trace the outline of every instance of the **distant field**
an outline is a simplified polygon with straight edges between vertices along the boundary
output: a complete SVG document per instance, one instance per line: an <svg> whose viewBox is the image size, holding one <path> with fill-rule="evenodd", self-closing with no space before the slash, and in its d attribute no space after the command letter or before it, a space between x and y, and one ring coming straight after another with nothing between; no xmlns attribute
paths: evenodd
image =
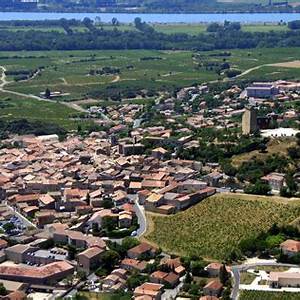
<svg viewBox="0 0 300 300"><path fill-rule="evenodd" d="M90 91L99 90L104 90L109 86L123 89L127 88L160 90L164 88L175 86L183 86L217 79L218 76L216 72L204 69L198 70L195 69L195 63L192 58L192 52L178 51L161 51L133 50L131 51L94 51L36 52L0 53L0 65L4 66L9 70L32 69L43 66L44 70L40 74L33 79L23 82L13 82L6 87L13 90L27 94L29 93L37 95L48 87L52 90L65 92L71 94L61 100L71 100L84 98ZM106 66L120 68L120 74L116 75L88 76L90 69L100 69ZM8 58L17 55L21 58ZM11 75L7 80L13 80Z"/></svg>
<svg viewBox="0 0 300 300"><path fill-rule="evenodd" d="M54 123L63 127L69 130L73 129L77 129L78 121L71 120L70 117L78 112L61 104L54 102L53 103L36 100L28 98L23 98L21 97L0 92L0 119L9 120L25 118L31 121L42 121L48 123Z"/></svg>
<svg viewBox="0 0 300 300"><path fill-rule="evenodd" d="M300 210L300 202L292 202L288 203L280 198L273 198L235 194L218 194L207 199L187 210L171 216L150 215L150 226L145 238L151 242L161 247L165 251L181 255L199 255L208 258L222 260L235 248L241 239L257 234L270 228L274 222L281 224L291 222L299 216Z"/></svg>
<svg viewBox="0 0 300 300"><path fill-rule="evenodd" d="M239 298L239 300L299 300L299 293L285 292L275 292L255 291L241 291Z"/></svg>
<svg viewBox="0 0 300 300"><path fill-rule="evenodd" d="M194 83L201 83L222 78L213 70L204 67L196 68L199 61L223 63L223 56L211 56L212 53L217 54L223 51L203 52L199 53L201 61L194 60L191 51L123 50L119 51L48 51L40 52L0 52L0 65L5 67L9 70L32 69L39 67L44 67L41 73L33 79L20 82L13 82L13 75L6 79L12 81L6 88L23 93L39 95L47 87L54 91L60 91L71 94L60 100L78 100L86 97L89 92L97 90L104 90L108 87L123 89L131 88L136 89L160 90L174 86L179 87L190 85ZM282 63L300 59L300 48L262 49L236 50L230 50L231 56L225 57L231 66L242 71L259 66L259 68L248 73L243 78L254 79L283 79L287 78L300 79L300 68L290 68L279 66L262 66L266 64ZM119 75L88 76L90 69L100 69L106 66L120 68Z"/></svg>
<svg viewBox="0 0 300 300"><path fill-rule="evenodd" d="M156 23L152 24L156 31L162 32L168 34L180 33L184 33L192 35L196 35L200 33L205 33L206 31L207 25L203 23L195 24L181 23L167 24L163 24ZM242 30L250 32L259 32L278 31L289 30L287 26L288 25L278 24L264 23L266 24L242 24ZM63 28L59 26L52 26L48 27L42 26L33 26L35 27L27 26L0 26L0 30L19 31L28 31L32 30L45 31L49 31L64 32ZM136 29L133 24L121 24L118 26L112 26L111 24L105 23L97 28L101 28L108 30L112 30L117 29L123 31L127 30L131 31ZM86 27L82 26L70 27L75 32L83 32L88 31Z"/></svg>

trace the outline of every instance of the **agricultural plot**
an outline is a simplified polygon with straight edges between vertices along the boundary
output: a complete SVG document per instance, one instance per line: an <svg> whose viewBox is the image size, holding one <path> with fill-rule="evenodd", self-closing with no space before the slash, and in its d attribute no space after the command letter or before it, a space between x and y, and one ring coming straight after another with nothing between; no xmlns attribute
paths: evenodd
<svg viewBox="0 0 300 300"><path fill-rule="evenodd" d="M285 292L275 292L255 291L242 291L239 297L240 300L299 300L299 293Z"/></svg>
<svg viewBox="0 0 300 300"><path fill-rule="evenodd" d="M47 87L54 91L60 91L64 93L69 93L69 96L62 98L62 100L72 100L85 98L90 92L104 90L108 88L133 89L159 90L176 86L183 86L216 79L219 76L213 71L196 69L191 52L151 51L138 50L136 51L92 51L40 52L26 52L26 55L19 53L10 54L4 53L0 53L0 65L4 66L9 71L13 70L32 69L43 67L42 71L35 77L26 81L12 82L5 88L19 92L38 95ZM94 75L90 75L91 70L100 70L105 67L120 69L118 74ZM15 56L19 58L7 58L8 55ZM14 80L11 76L6 80Z"/></svg>
<svg viewBox="0 0 300 300"><path fill-rule="evenodd" d="M46 102L28 98L25 98L0 92L0 119L7 120L21 119L24 118L30 121L42 121L46 123L54 123L58 125L63 127L68 130L77 129L79 122L74 120L73 116L79 113L76 111L62 104L54 102Z"/></svg>
<svg viewBox="0 0 300 300"><path fill-rule="evenodd" d="M27 80L16 81L16 76L9 75L6 79L11 82L4 88L27 94L38 95L48 87L52 91L59 91L66 94L58 100L70 101L88 98L92 95L103 95L109 90L119 90L120 92L128 90L144 90L159 91L212 81L218 79L223 79L225 75L219 76L215 67L208 67L215 64L219 65L223 63L224 55L217 56L223 51L203 52L198 53L199 60L194 59L192 51L178 51L122 50L120 51L66 51L60 52L56 51L42 52L0 52L0 65L6 68L8 72L13 71L42 69L34 77ZM258 79L300 79L300 69L293 63L293 68L289 68L288 62L300 60L300 48L285 48L283 49L273 49L271 54L269 49L232 50L226 60L232 68L237 68L243 72L248 71L240 77L242 78L257 80ZM91 72L101 70L108 68L118 71L115 73L95 74ZM270 65L280 63L280 65ZM100 98L100 96L92 96Z"/></svg>
<svg viewBox="0 0 300 300"><path fill-rule="evenodd" d="M287 224L299 217L300 211L300 202L295 202L287 203L279 198L275 200L263 197L252 196L233 194L218 194L207 199L187 210L171 216L166 216L150 215L150 228L145 238L161 247L166 251L181 255L198 255L208 258L221 260L227 257L232 251L236 249L240 240L247 237L256 235L263 231L268 230L275 222L279 224Z"/></svg>

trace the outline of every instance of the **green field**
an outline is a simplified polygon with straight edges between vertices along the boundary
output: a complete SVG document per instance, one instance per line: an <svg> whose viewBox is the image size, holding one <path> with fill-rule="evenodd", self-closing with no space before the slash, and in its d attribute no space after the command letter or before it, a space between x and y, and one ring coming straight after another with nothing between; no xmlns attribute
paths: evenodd
<svg viewBox="0 0 300 300"><path fill-rule="evenodd" d="M299 293L285 292L274 292L254 291L242 291L239 297L239 300L299 300L300 298L300 297Z"/></svg>
<svg viewBox="0 0 300 300"><path fill-rule="evenodd" d="M206 33L207 24L203 23L190 24L186 23L162 24L164 23L155 23L150 25L153 26L156 31L161 32L168 34L180 33L184 33L192 35L196 35L200 33ZM242 30L252 32L261 32L276 31L289 30L287 25L279 24L266 23L262 24L246 24L242 25ZM42 26L0 26L0 30L19 31L27 31L31 30L44 31L49 31L64 32L63 28L59 26L52 26L48 27ZM118 26L114 26L108 23L104 23L97 28L102 28L106 30L113 30L116 28L121 31L130 30L136 30L133 24L121 24ZM86 27L82 26L70 27L75 32L83 32L88 31Z"/></svg>
<svg viewBox="0 0 300 300"><path fill-rule="evenodd" d="M300 211L300 202L285 203L281 198L271 199L255 196L232 194L218 194L207 199L187 210L171 216L150 215L150 223L148 232L145 237L151 242L160 246L163 250L180 255L198 255L208 258L221 260L227 257L237 246L240 240L269 229L272 224L277 223L281 224L285 223L289 223L299 217Z"/></svg>
<svg viewBox="0 0 300 300"><path fill-rule="evenodd" d="M52 91L58 91L68 94L56 100L60 101L69 101L93 98L99 100L99 104L112 104L108 95L110 90L127 91L150 91L157 92L207 82L225 79L225 74L218 75L217 70L204 65L209 64L221 64L226 60L232 68L236 68L243 72L249 70L239 78L253 80L300 79L300 68L272 66L273 63L291 62L300 60L300 48L278 48L272 49L258 48L260 49L230 50L230 56L222 56L223 51L194 52L188 51L124 50L116 51L53 51L19 52L0 52L0 66L5 67L8 71L29 70L41 69L40 73L33 78L23 81L15 81L15 76L9 75L5 78L9 83L4 86L5 90L23 93L19 96L8 94L0 93L0 99L10 98L1 109L0 118L19 118L40 119L57 123L67 128L77 128L76 121L69 119L70 114L77 113L71 109L56 102L50 103L34 100L30 95L38 96L48 88ZM116 75L89 75L90 70L100 69L104 67L111 67L120 69L120 73ZM137 103L145 103L147 98L143 99L138 95ZM87 107L89 102L82 101L81 105Z"/></svg>
<svg viewBox="0 0 300 300"><path fill-rule="evenodd" d="M54 91L60 91L71 94L61 100L68 100L85 98L88 93L94 90L104 90L109 86L117 87L123 89L130 87L137 89L150 89L159 90L174 86L183 86L192 84L196 82L202 82L216 79L218 76L214 71L204 70L196 70L191 52L153 51L135 50L137 51L72 51L58 52L54 51L48 52L4 53L0 53L0 65L4 66L9 70L33 69L43 66L44 68L39 75L32 79L25 82L11 82L5 88L23 93L39 95L47 87ZM98 69L106 66L119 68L120 72L119 76L114 75L88 76L90 69ZM13 80L12 76L8 76L7 80ZM146 57L150 57L150 60L142 60ZM13 56L18 56L18 58L8 58Z"/></svg>
<svg viewBox="0 0 300 300"><path fill-rule="evenodd" d="M28 98L11 95L6 93L0 92L0 119L9 120L25 118L31 121L42 121L48 123L54 123L63 127L68 130L77 129L78 121L71 120L71 116L79 113L74 110L62 104L54 102L46 102Z"/></svg>
<svg viewBox="0 0 300 300"><path fill-rule="evenodd" d="M33 69L43 67L39 75L32 79L20 82L14 82L13 76L8 76L7 80L12 81L4 88L23 93L38 95L48 87L53 91L60 91L70 94L60 99L69 101L87 98L88 94L94 91L103 91L108 88L116 88L123 90L130 88L137 90L159 90L190 85L194 83L201 83L225 77L217 74L215 70L203 67L197 68L198 64L203 62L207 63L214 62L223 63L224 56L210 56L222 51L206 52L199 52L199 60L193 59L191 51L165 51L125 50L123 51L78 51L22 52L0 52L0 65L9 70ZM231 56L225 58L233 68L237 68L244 71L254 67L261 66L241 78L251 79L280 79L287 78L300 79L300 68L287 68L263 65L300 59L300 48L263 49L235 50L230 51ZM119 75L88 75L91 69L100 69L107 66L121 69ZM151 59L142 60L146 57Z"/></svg>

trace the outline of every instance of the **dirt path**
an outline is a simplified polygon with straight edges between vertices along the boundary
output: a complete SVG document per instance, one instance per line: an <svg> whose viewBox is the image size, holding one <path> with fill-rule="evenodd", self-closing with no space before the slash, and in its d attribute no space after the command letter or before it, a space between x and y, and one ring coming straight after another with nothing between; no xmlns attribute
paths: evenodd
<svg viewBox="0 0 300 300"><path fill-rule="evenodd" d="M5 73L6 69L4 66L0 66L0 68L2 71L0 78L0 92L6 93L22 97L29 98L41 101L54 103L52 100L44 98L31 94L27 94L19 92L13 91L6 89L5 88L6 85L10 83L10 82L6 80L6 75ZM75 104L73 105L70 103L64 102L60 102L60 103L73 109L80 112L86 112L86 110L81 107L80 106Z"/></svg>
<svg viewBox="0 0 300 300"><path fill-rule="evenodd" d="M110 82L113 83L121 81L120 80L120 76L118 75Z"/></svg>

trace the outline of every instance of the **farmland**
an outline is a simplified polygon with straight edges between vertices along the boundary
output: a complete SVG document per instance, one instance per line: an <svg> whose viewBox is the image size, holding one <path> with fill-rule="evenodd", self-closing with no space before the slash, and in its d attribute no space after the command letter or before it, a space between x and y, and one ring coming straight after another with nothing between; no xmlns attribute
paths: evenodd
<svg viewBox="0 0 300 300"><path fill-rule="evenodd" d="M186 23L176 23L172 24L156 23L151 24L156 31L161 32L168 34L181 33L185 33L191 35L196 35L200 33L205 33L207 28L207 24L203 23L190 24ZM242 24L241 28L243 31L254 32L261 32L276 31L289 30L286 24L265 23L263 24ZM60 26L52 26L48 27L44 26L18 26L0 25L0 30L17 31L28 31L32 30L39 31L49 31L64 32L64 29ZM114 26L108 23L102 23L101 25L97 25L97 28L102 28L106 30L112 30L117 29L121 31L135 31L136 29L133 24L119 24L118 26ZM71 30L75 32L85 32L89 30L84 26L70 26Z"/></svg>
<svg viewBox="0 0 300 300"><path fill-rule="evenodd" d="M218 57L218 52L198 52L198 61L192 57L193 52L189 51L124 50L120 51L68 51L60 52L56 51L44 52L0 52L0 65L10 71L42 69L36 76L24 81L14 81L14 76L8 76L7 80L11 82L6 85L6 89L29 94L39 95L47 87L54 91L61 91L67 95L59 99L68 101L82 99L98 93L102 94L109 89L123 90L150 90L157 91L190 85L194 83L201 83L224 78L218 75L216 70L202 66L208 63L223 63L223 57ZM271 66L271 64L292 61L300 59L300 48L272 49L272 56L269 49L239 50L230 51L231 55L226 58L232 67L244 71L251 68L255 69L240 78L247 79L257 79L261 78L268 79L300 78L300 68L291 68L279 66ZM119 69L119 74L90 75L90 71L99 69L109 67Z"/></svg>
<svg viewBox="0 0 300 300"><path fill-rule="evenodd" d="M22 93L22 97L0 92L1 99L9 99L1 110L1 118L18 118L41 119L61 125L69 129L77 128L76 122L70 119L70 115L77 112L68 107L62 106L57 102L66 101L74 101L89 99L97 99L92 104L111 103L111 94L120 95L122 100L130 98L144 103L151 99L160 92L166 91L172 91L180 87L218 80L226 80L225 74L218 75L217 69L209 65L221 65L224 61L221 51L194 52L189 51L126 50L104 51L54 51L0 52L0 65L7 70L6 82L3 88L7 91ZM300 79L300 68L290 67L274 64L300 60L300 48L274 48L270 56L270 49L231 50L225 58L232 68L236 68L245 73L237 80L282 79ZM64 93L52 103L46 103L32 99L31 95L38 96L47 89ZM13 74L23 70L33 71L40 69L34 76L24 80L20 80ZM96 70L104 69L117 70L116 73L100 74L90 73ZM86 108L85 102L81 101L80 105Z"/></svg>
<svg viewBox="0 0 300 300"><path fill-rule="evenodd" d="M239 299L242 300L298 300L299 298L299 293L285 292L275 292L255 291L242 291L240 296Z"/></svg>
<svg viewBox="0 0 300 300"><path fill-rule="evenodd" d="M72 115L77 113L76 111L61 104L54 102L45 102L29 98L21 97L0 92L0 119L7 120L11 120L25 118L30 121L41 121L49 123L54 123L68 130L76 129L78 122L71 119Z"/></svg>
<svg viewBox="0 0 300 300"><path fill-rule="evenodd" d="M145 238L161 247L166 251L181 255L199 255L208 258L221 260L227 257L237 246L239 241L244 238L255 235L270 228L273 223L289 223L299 216L300 210L300 206L299 202L292 202L288 204L279 197L275 200L263 197L233 194L218 194L205 200L193 207L185 211L172 216L164 216L150 215L150 228Z"/></svg>

